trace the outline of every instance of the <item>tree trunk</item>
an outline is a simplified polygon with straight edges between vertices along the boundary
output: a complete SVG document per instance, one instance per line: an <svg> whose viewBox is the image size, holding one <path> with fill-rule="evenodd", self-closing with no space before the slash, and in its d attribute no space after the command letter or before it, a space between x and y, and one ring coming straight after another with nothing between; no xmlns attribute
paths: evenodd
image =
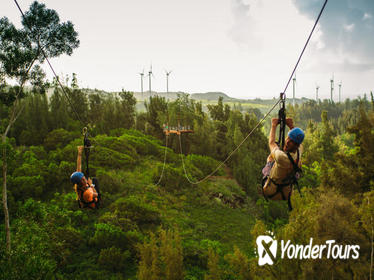
<svg viewBox="0 0 374 280"><path fill-rule="evenodd" d="M18 96L17 94L15 103L14 103L8 126L5 130L4 134L2 134L2 156L3 166L2 170L3 182L3 188L2 197L4 216L5 220L6 240L6 252L9 254L11 250L11 240L10 223L8 207L7 202L7 149L6 142L8 133L11 127L17 119L23 110L24 106L22 106L16 114L16 104L18 100ZM20 92L23 90L21 86Z"/></svg>
<svg viewBox="0 0 374 280"><path fill-rule="evenodd" d="M6 136L4 135L2 136L3 152L2 150L3 164L2 172L3 180L3 188L2 197L3 207L5 219L6 240L6 249L7 253L10 253L11 247L10 225L9 220L9 214L7 202L7 165L6 140Z"/></svg>
<svg viewBox="0 0 374 280"><path fill-rule="evenodd" d="M12 106L9 122L2 136L2 146L3 144L2 150L3 166L2 170L3 182L3 188L2 197L4 216L5 220L6 240L6 252L9 254L11 250L11 240L10 223L8 207L7 202L7 152L6 141L8 133L11 127L17 119L23 110L24 105L22 105L17 113L17 104L19 101L19 96L23 91L23 87L27 79L26 79L28 74L37 58L37 55L35 57L29 66L20 85L19 90L15 97L15 100ZM39 48L38 53L39 55Z"/></svg>

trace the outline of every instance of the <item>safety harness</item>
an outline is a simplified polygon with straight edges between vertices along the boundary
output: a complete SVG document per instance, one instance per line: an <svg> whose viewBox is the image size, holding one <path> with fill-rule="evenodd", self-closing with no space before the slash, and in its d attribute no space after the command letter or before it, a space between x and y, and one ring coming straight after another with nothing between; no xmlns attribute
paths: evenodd
<svg viewBox="0 0 374 280"><path fill-rule="evenodd" d="M87 202L85 201L83 196L84 192L88 190L91 186L95 187L94 183L93 185L84 187L78 187L77 193L78 191L78 202L79 208L87 208L98 209L99 207L99 197L97 200L93 199L91 201ZM95 207L90 206L93 204L95 204Z"/></svg>

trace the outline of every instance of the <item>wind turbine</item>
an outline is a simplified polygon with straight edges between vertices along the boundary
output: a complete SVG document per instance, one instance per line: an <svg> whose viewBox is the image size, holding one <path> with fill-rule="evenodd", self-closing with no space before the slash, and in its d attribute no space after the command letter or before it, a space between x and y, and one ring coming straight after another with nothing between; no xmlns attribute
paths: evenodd
<svg viewBox="0 0 374 280"><path fill-rule="evenodd" d="M165 70L166 76L166 85L167 93L169 93L169 76L172 72L172 70L169 71Z"/></svg>
<svg viewBox="0 0 374 280"><path fill-rule="evenodd" d="M318 102L318 92L320 87L317 85L316 86L316 102Z"/></svg>
<svg viewBox="0 0 374 280"><path fill-rule="evenodd" d="M150 69L148 73L149 83L149 91L151 97L151 81L152 75L154 77L152 70L152 65L151 63Z"/></svg>
<svg viewBox="0 0 374 280"><path fill-rule="evenodd" d="M144 67L143 70L140 74L139 72L139 74L141 78L141 95L143 99L143 85L144 71Z"/></svg>
<svg viewBox="0 0 374 280"><path fill-rule="evenodd" d="M339 87L339 103L341 103L341 89L342 83L340 80Z"/></svg>
<svg viewBox="0 0 374 280"><path fill-rule="evenodd" d="M330 85L331 95L331 102L333 102L333 98L334 84L334 75L333 74L331 80L330 78L331 87Z"/></svg>
<svg viewBox="0 0 374 280"><path fill-rule="evenodd" d="M296 72L295 75L293 79L293 106L295 106L295 94L296 80Z"/></svg>

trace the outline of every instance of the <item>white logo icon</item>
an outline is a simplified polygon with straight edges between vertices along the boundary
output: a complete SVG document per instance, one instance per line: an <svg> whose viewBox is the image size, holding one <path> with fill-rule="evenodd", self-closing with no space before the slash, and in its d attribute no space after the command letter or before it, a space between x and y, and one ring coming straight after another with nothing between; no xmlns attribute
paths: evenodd
<svg viewBox="0 0 374 280"><path fill-rule="evenodd" d="M274 264L277 252L277 240L275 240L271 237L266 235L259 235L256 240L258 256L259 258L258 262L259 266L261 266L267 264L272 265Z"/></svg>

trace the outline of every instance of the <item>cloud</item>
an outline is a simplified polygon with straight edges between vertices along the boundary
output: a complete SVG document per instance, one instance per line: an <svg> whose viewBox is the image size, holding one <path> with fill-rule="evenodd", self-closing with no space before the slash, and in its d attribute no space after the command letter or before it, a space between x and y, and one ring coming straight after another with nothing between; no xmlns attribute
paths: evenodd
<svg viewBox="0 0 374 280"><path fill-rule="evenodd" d="M370 69L374 66L374 53L372 50L374 43L374 22L371 15L374 14L374 1L370 0L337 0L335 1L329 1L319 22L320 28L322 34L320 38L324 45L327 51L337 54L340 58L341 66L350 67L352 71L362 71ZM325 0L293 0L295 5L301 13L312 19L316 18ZM346 63L351 60L356 63Z"/></svg>
<svg viewBox="0 0 374 280"><path fill-rule="evenodd" d="M352 24L346 25L343 26L346 31L348 32L352 32L355 26L355 25L353 22Z"/></svg>
<svg viewBox="0 0 374 280"><path fill-rule="evenodd" d="M228 36L236 43L240 46L248 47L252 49L257 49L261 43L261 38L256 35L256 25L255 20L251 13L253 10L254 3L249 4L242 0L231 0L231 8L234 19L234 23L228 32Z"/></svg>
<svg viewBox="0 0 374 280"><path fill-rule="evenodd" d="M365 13L363 17L363 20L367 20L372 18L372 15L368 13Z"/></svg>
<svg viewBox="0 0 374 280"><path fill-rule="evenodd" d="M338 72L342 73L353 72L363 72L370 71L374 69L374 63L356 62L352 61L348 59L344 59L343 61L337 62L325 62L320 63L316 69L316 70L322 68L320 67L327 69L333 69Z"/></svg>

